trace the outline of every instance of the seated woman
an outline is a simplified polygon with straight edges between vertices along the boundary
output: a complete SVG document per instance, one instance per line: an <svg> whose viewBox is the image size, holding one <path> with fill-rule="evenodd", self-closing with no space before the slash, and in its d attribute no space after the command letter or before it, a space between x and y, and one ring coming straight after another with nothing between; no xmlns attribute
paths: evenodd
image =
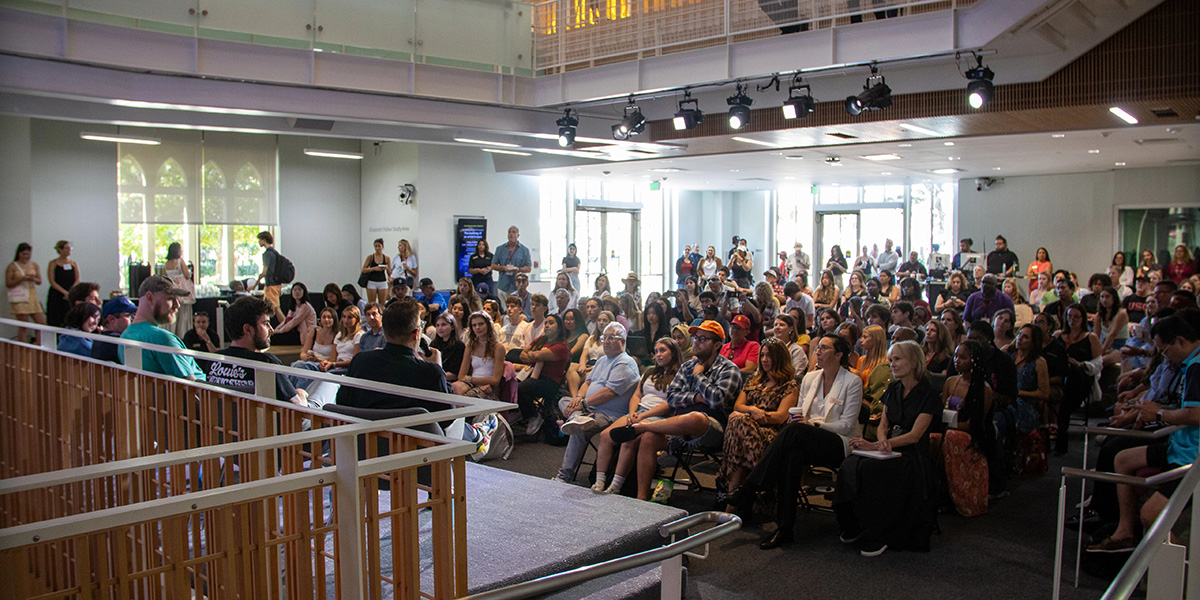
<svg viewBox="0 0 1200 600"><path fill-rule="evenodd" d="M342 311L341 322L341 328L334 341L334 351L330 358L330 364L326 371L336 373L344 373L353 357L359 352L359 344L363 331L361 324L361 314L356 306L348 306Z"/></svg>
<svg viewBox="0 0 1200 600"><path fill-rule="evenodd" d="M300 360L294 362L289 366L316 371L327 371L330 367L334 349L335 340L339 333L337 309L332 307L326 307L321 310L317 327L309 337L305 339L300 354ZM312 383L312 379L291 376L295 389L305 388Z"/></svg>
<svg viewBox="0 0 1200 600"><path fill-rule="evenodd" d="M592 297L601 298L605 298L613 295L608 277L604 274L601 274L596 277L594 285L595 289Z"/></svg>
<svg viewBox="0 0 1200 600"><path fill-rule="evenodd" d="M504 374L504 358L505 350L496 334L489 314L483 311L470 314L469 320L468 339L464 349L464 356L455 381L450 385L453 393L466 396L495 400L499 399L499 387Z"/></svg>
<svg viewBox="0 0 1200 600"><path fill-rule="evenodd" d="M350 305L355 306L360 310L360 314L364 311L367 301L360 296L355 285L351 284L344 284L341 289L341 297Z"/></svg>
<svg viewBox="0 0 1200 600"><path fill-rule="evenodd" d="M477 292L470 277L462 277L457 281L456 293L459 297L466 301L469 309L468 315L483 310L483 300Z"/></svg>
<svg viewBox="0 0 1200 600"><path fill-rule="evenodd" d="M584 348L590 336L588 335L586 320L581 311L575 308L570 308L562 316L565 332L565 341L569 349L571 362L577 362L581 357Z"/></svg>
<svg viewBox="0 0 1200 600"><path fill-rule="evenodd" d="M1031 292L1030 299L1031 305L1036 306L1039 311L1046 306L1058 300L1057 293L1052 282L1052 273L1044 272L1037 275L1037 287Z"/></svg>
<svg viewBox="0 0 1200 600"><path fill-rule="evenodd" d="M671 327L666 317L661 303L648 301L643 316L644 329L633 333L645 339L648 346L653 341L670 336ZM648 364L651 358L650 356L642 355L633 357L643 364Z"/></svg>
<svg viewBox="0 0 1200 600"><path fill-rule="evenodd" d="M617 420L598 436L596 467L596 480L591 489L595 492L610 494L619 493L637 455L640 438L622 444L611 482L606 486L608 479L606 469L611 465L612 455L616 444L611 437L612 430L634 423L660 420L670 412L666 402L666 390L675 377L683 360L678 346L672 338L660 338L655 344L653 357L654 365L645 371L630 401L628 415Z"/></svg>
<svg viewBox="0 0 1200 600"><path fill-rule="evenodd" d="M882 400L884 391L892 381L892 375L886 364L888 349L885 330L880 325L872 325L864 329L860 340L864 353L860 358L856 372L862 380L864 409L869 411L868 429L863 433L869 438L874 435L872 429L879 419L884 409Z"/></svg>
<svg viewBox="0 0 1200 600"><path fill-rule="evenodd" d="M930 321L925 327L924 351L926 356L926 369L930 374L939 375L954 374L953 363L953 352L954 346L951 340L948 328L939 321Z"/></svg>
<svg viewBox="0 0 1200 600"><path fill-rule="evenodd" d="M942 323L946 326L950 334L952 343L952 347L956 347L966 339L966 330L959 310L950 308L941 311L939 318Z"/></svg>
<svg viewBox="0 0 1200 600"><path fill-rule="evenodd" d="M857 543L863 557L879 556L888 548L927 551L936 516L934 489L935 476L928 443L931 425L941 418L942 406L938 393L926 377L923 352L917 343L908 341L895 344L887 354L894 380L886 389L882 402L884 407L876 432L876 442L856 437L849 442L850 449L890 453L897 452L902 456L885 460L851 453L841 465L833 502L843 543Z"/></svg>
<svg viewBox="0 0 1200 600"><path fill-rule="evenodd" d="M901 291L898 285L896 285L894 274L889 270L881 270L877 280L879 284L879 296L887 299L889 305L899 300Z"/></svg>
<svg viewBox="0 0 1200 600"><path fill-rule="evenodd" d="M343 309L351 304L343 298L341 290L336 283L329 283L323 289L324 308L334 308L339 320Z"/></svg>
<svg viewBox="0 0 1200 600"><path fill-rule="evenodd" d="M818 311L814 325L813 335L811 336L806 355L815 357L817 346L824 335L834 334L838 326L842 324L842 318L835 309L824 309ZM815 361L809 361L808 370L816 370L816 365Z"/></svg>
<svg viewBox="0 0 1200 600"><path fill-rule="evenodd" d="M855 270L849 275L847 286L842 293L841 297L839 313L843 318L847 317L850 309L849 300L855 297L861 297L867 295L866 286L867 276L861 271Z"/></svg>
<svg viewBox="0 0 1200 600"><path fill-rule="evenodd" d="M457 319L452 312L442 312L435 320L435 335L429 346L439 352L441 364L448 382L452 383L456 381L462 365L466 347L462 341L462 332Z"/></svg>
<svg viewBox="0 0 1200 600"><path fill-rule="evenodd" d="M815 309L819 311L823 309L836 309L840 303L842 292L835 284L832 274L826 270L821 273L819 286L813 291L813 301ZM861 274L856 280L855 273L851 273L851 285L856 281L861 288L862 283ZM850 294L850 288L845 291Z"/></svg>
<svg viewBox="0 0 1200 600"><path fill-rule="evenodd" d="M731 341L722 346L720 354L734 363L745 377L757 371L757 361L759 353L759 344L749 339L749 333L752 326L750 320L747 316L739 314L733 317L730 324L731 334Z"/></svg>
<svg viewBox="0 0 1200 600"><path fill-rule="evenodd" d="M992 323L994 334L994 339L993 343L997 349L1003 352L1011 351L1009 347L1013 342L1016 334L1015 319L1014 311L1007 309L1000 309L993 314Z"/></svg>
<svg viewBox="0 0 1200 600"><path fill-rule="evenodd" d="M530 436L535 435L540 431L546 417L551 416L560 395L559 390L563 382L570 358L570 353L565 341L566 330L561 318L557 315L549 315L545 318L542 334L530 344L530 348L520 351L520 359L522 363L533 366L531 374L518 385L518 400L520 411L526 422L525 434Z"/></svg>
<svg viewBox="0 0 1200 600"><path fill-rule="evenodd" d="M1002 285L1002 290L1012 301L1014 306L1013 310L1014 314L1014 327L1019 328L1025 324L1032 321L1035 310L1028 302L1020 290L1016 279L1009 278L1005 280Z"/></svg>
<svg viewBox="0 0 1200 600"><path fill-rule="evenodd" d="M85 333L99 333L98 324L101 314L101 308L90 302L83 302L73 306L67 313L65 319L65 329L81 331ZM67 335L59 335L56 349L61 352L67 352L91 358L93 340Z"/></svg>
<svg viewBox="0 0 1200 600"><path fill-rule="evenodd" d="M671 337L675 342L679 352L679 358L681 363L693 357L691 337L688 331L690 326L686 324L679 324L672 328Z"/></svg>
<svg viewBox="0 0 1200 600"><path fill-rule="evenodd" d="M788 421L788 410L796 405L799 391L795 378L795 371L784 342L772 338L761 345L757 371L747 381L741 391L726 424L722 465L717 477L718 482L724 482L726 491L738 488L752 467L756 465L778 431ZM718 494L718 502L723 494Z"/></svg>
<svg viewBox="0 0 1200 600"><path fill-rule="evenodd" d="M922 287L915 277L904 277L900 283L900 296L899 300L910 302L914 307L922 307L929 309L929 304L922 296Z"/></svg>
<svg viewBox="0 0 1200 600"><path fill-rule="evenodd" d="M858 417L862 406L862 382L849 369L850 344L836 335L827 334L819 339L814 360L818 365L817 370L805 376L799 390L798 407L789 411L788 422L776 436L750 472L742 486L734 491L727 500L732 510L742 513L749 509L755 493L762 490L776 489L777 529L772 536L760 544L760 548L770 549L792 542L799 492L805 474L811 465L835 469L849 453L848 442L862 432Z"/></svg>
<svg viewBox="0 0 1200 600"><path fill-rule="evenodd" d="M1097 312L1093 320L1092 330L1099 334L1104 366L1120 364L1122 360L1121 349L1126 343L1129 337L1129 320L1127 311L1122 306L1117 291L1111 287L1107 287L1100 292Z"/></svg>
<svg viewBox="0 0 1200 600"><path fill-rule="evenodd" d="M315 310L308 301L308 290L304 283L296 282L292 284L290 295L292 300L292 306L289 310L283 323L274 329L271 339L272 345L283 345L287 344L300 345L311 338L317 324L317 315ZM285 334L291 333L290 337Z"/></svg>
<svg viewBox="0 0 1200 600"><path fill-rule="evenodd" d="M799 329L796 324L795 318L787 314L778 316L774 321L773 330L774 339L778 340L784 344L795 372L794 377L799 381L808 370L809 361L805 348L806 344L801 343L798 333Z"/></svg>
<svg viewBox="0 0 1200 600"><path fill-rule="evenodd" d="M569 367L565 376L570 393L573 398L579 387L586 378L595 364L604 353L603 346L600 340L603 331L613 320L613 314L607 311L602 311L597 318L597 326L594 333L585 338L583 349L573 365Z"/></svg>
<svg viewBox="0 0 1200 600"><path fill-rule="evenodd" d="M984 348L976 341L967 341L957 348L954 355L955 369L959 374L946 380L941 395L944 409L956 413L956 423L944 433L931 434L932 453L943 474L943 481L955 510L962 516L971 517L987 513L989 474L987 456L991 455L994 438L992 423L992 391L987 384L983 362Z"/></svg>
<svg viewBox="0 0 1200 600"><path fill-rule="evenodd" d="M939 293L935 307L935 310L940 313L946 309L949 308L961 311L965 308L966 302L969 296L968 286L965 275L960 271L956 270L951 272L947 280L946 287Z"/></svg>

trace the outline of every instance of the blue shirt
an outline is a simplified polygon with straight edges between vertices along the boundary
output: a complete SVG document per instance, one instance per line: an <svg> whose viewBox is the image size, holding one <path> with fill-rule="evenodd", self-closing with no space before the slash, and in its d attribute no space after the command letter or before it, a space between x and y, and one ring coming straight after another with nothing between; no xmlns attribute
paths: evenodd
<svg viewBox="0 0 1200 600"><path fill-rule="evenodd" d="M192 357L146 350L142 350L142 368L148 372L186 378L191 377L200 381L206 381L206 376ZM120 338L182 349L186 349L181 339L172 333L145 321L129 325ZM124 346L117 349L120 360L124 364Z"/></svg>
<svg viewBox="0 0 1200 600"><path fill-rule="evenodd" d="M588 377L588 398L592 397L604 387L610 390L617 395L602 404L596 405L589 403L589 407L614 419L628 414L630 401L640 379L639 371L636 360L627 353L623 352L612 359L605 355L598 359Z"/></svg>
<svg viewBox="0 0 1200 600"><path fill-rule="evenodd" d="M519 268L532 267L531 253L527 247L519 243L515 250L510 250L507 243L496 249L493 256L493 265L502 266L515 266ZM509 274L500 269L496 288L507 293L512 293L516 291L515 279L516 273Z"/></svg>
<svg viewBox="0 0 1200 600"><path fill-rule="evenodd" d="M1200 427L1192 425L1172 433L1169 439L1167 462L1174 465L1187 465L1195 462L1200 446ZM1184 375L1184 394L1182 399L1181 408L1187 408L1200 407L1200 348L1196 348L1183 363Z"/></svg>
<svg viewBox="0 0 1200 600"><path fill-rule="evenodd" d="M57 348L58 351L67 352L90 358L92 355L92 340L73 336L64 335L60 335L58 339Z"/></svg>
<svg viewBox="0 0 1200 600"><path fill-rule="evenodd" d="M379 332L364 332L360 338L359 345L359 352L380 349L386 345L386 340L381 329Z"/></svg>

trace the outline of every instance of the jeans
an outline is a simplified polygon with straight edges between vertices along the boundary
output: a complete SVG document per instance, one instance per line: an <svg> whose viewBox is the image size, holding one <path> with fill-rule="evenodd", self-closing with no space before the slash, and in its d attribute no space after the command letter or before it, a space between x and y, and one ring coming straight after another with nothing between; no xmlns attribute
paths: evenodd
<svg viewBox="0 0 1200 600"><path fill-rule="evenodd" d="M582 435L570 435L558 477L566 481L573 481L576 476L576 471L586 452L590 438L610 426L615 419L605 414L593 410L585 414L595 418L593 423ZM584 412L579 410L569 414L565 411L572 398L566 397L560 399L558 407L567 420ZM598 465L597 469L604 468Z"/></svg>

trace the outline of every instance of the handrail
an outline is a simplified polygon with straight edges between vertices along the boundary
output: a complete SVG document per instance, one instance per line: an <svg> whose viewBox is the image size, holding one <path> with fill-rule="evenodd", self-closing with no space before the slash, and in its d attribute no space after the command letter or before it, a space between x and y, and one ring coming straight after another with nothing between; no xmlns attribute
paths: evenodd
<svg viewBox="0 0 1200 600"><path fill-rule="evenodd" d="M664 546L520 583L468 596L460 600L515 600L527 598L572 586L604 576L676 557L691 549L711 542L741 528L741 519L735 515L717 511L705 511L660 526L659 531L663 538L699 523L719 523L715 527Z"/></svg>
<svg viewBox="0 0 1200 600"><path fill-rule="evenodd" d="M1191 469L1183 479L1135 550L1105 592L1101 600L1123 600L1130 597L1149 566L1154 554L1162 545L1190 499L1200 490L1200 469ZM1200 464L1199 456L1190 467ZM1195 576L1194 568L1191 576Z"/></svg>
<svg viewBox="0 0 1200 600"><path fill-rule="evenodd" d="M1121 428L1095 426L1086 428L1084 432L1088 435L1105 435L1138 439L1160 439L1168 436L1172 433L1185 427L1182 425L1171 425L1151 431Z"/></svg>
<svg viewBox="0 0 1200 600"><path fill-rule="evenodd" d="M1120 484L1143 487L1160 485L1164 483L1181 479L1187 475L1193 465L1186 465L1147 477L1140 477L1068 467L1062 467L1062 476L1098 481L1115 484Z"/></svg>

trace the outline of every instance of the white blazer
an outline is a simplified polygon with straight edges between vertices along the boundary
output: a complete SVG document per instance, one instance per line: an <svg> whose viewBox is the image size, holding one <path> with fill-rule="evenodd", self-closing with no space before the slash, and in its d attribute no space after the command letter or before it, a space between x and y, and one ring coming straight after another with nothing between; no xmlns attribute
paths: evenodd
<svg viewBox="0 0 1200 600"><path fill-rule="evenodd" d="M802 407L806 419L822 428L837 434L842 440L844 452L848 454L849 450L848 444L850 439L861 436L862 428L858 418L862 405L863 387L861 378L841 367L829 392L824 398L824 406L817 412L816 407L820 400L823 387L823 372L819 369L808 374L804 377L800 387L798 405Z"/></svg>

